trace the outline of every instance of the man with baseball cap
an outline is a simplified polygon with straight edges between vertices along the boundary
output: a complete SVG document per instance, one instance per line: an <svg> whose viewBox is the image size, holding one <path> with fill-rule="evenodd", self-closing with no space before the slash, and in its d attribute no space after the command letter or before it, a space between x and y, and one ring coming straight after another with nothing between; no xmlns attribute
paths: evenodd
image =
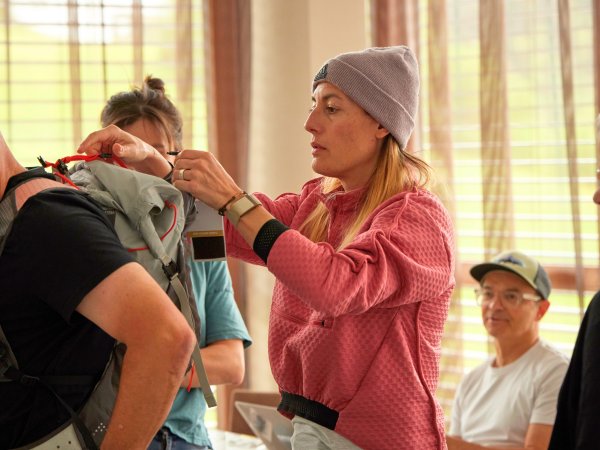
<svg viewBox="0 0 600 450"><path fill-rule="evenodd" d="M539 338L539 322L550 306L548 299L551 291L551 283L545 270L537 261L518 251L508 251L500 254L490 261L474 266L469 273L481 284L476 291L476 300L481 309L483 324L494 341L495 355L466 375L459 385L454 401L450 429L447 440L449 450L469 450L508 447L546 449L550 438L555 417L558 392L568 365L568 357Z"/></svg>

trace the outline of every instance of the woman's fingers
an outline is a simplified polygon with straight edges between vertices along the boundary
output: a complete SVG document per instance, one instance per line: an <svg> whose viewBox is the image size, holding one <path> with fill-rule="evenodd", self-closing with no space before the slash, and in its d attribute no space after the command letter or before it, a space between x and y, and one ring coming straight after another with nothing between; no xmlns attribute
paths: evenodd
<svg viewBox="0 0 600 450"><path fill-rule="evenodd" d="M130 162L138 162L143 160L149 152L145 151L145 146L148 146L143 141L113 125L91 133L84 139L77 149L77 153L95 154L106 153L112 153L124 160Z"/></svg>
<svg viewBox="0 0 600 450"><path fill-rule="evenodd" d="M241 191L230 176L212 154L206 151L188 150L184 150L177 157L175 162L172 181L174 185L183 191L188 192L198 199L212 207L217 209L234 194Z"/></svg>
<svg viewBox="0 0 600 450"><path fill-rule="evenodd" d="M116 142L116 136L115 127L109 126L109 127L90 133L80 144L77 150L77 153L97 154L112 149L113 144Z"/></svg>

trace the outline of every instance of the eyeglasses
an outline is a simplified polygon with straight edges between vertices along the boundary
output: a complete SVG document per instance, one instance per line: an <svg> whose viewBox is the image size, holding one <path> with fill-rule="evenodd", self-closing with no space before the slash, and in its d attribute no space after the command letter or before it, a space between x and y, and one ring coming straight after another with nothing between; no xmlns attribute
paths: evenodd
<svg viewBox="0 0 600 450"><path fill-rule="evenodd" d="M529 301L538 302L542 300L542 298L536 295L524 293L513 290L507 290L498 293L498 298L504 307L517 307L525 301ZM475 289L476 303L480 306L489 305L496 297L496 292L488 289Z"/></svg>

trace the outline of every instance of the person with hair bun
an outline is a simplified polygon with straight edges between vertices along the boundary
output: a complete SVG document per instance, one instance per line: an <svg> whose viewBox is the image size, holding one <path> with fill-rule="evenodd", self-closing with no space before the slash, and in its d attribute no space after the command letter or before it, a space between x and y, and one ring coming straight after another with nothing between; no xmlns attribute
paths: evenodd
<svg viewBox="0 0 600 450"><path fill-rule="evenodd" d="M182 151L183 122L179 111L165 93L165 83L159 78L155 78L150 75L145 78L142 88L134 88L128 91L120 92L110 97L101 113L101 122L103 127L114 125L136 136L136 131L140 131L151 136L143 136L149 138L146 142L156 149L167 160L174 160L174 157L166 152L178 152Z"/></svg>
<svg viewBox="0 0 600 450"><path fill-rule="evenodd" d="M443 412L435 396L438 383L441 340L454 283L454 235L452 222L441 201L426 188L431 173L428 164L406 149L418 113L419 69L413 52L403 45L343 53L327 61L311 82L312 104L304 126L311 138L312 169L321 176L303 185L300 194L285 193L274 199L262 194L249 194L236 183L209 151L185 150L176 157L173 175L173 185L206 203L226 217L225 230L228 255L267 267L276 279L271 308L269 331L269 355L271 368L282 396L278 411L293 419L292 449L440 450L446 448ZM152 154L134 137L104 129L89 135L78 151L95 153L103 146L130 161L141 163Z"/></svg>
<svg viewBox="0 0 600 450"><path fill-rule="evenodd" d="M226 384L241 384L245 371L244 348L251 344L251 340L234 298L231 278L225 261L196 262L190 260L189 272L200 318L201 354L209 380L213 385ZM109 98L101 114L102 127L118 127L150 145L143 148L155 155L160 154L155 166L160 168L162 159L161 176L172 167L165 162L174 160L173 154L182 150L182 119L178 110L165 93L165 83L159 78L147 76L142 87L118 93ZM173 450L211 449L212 445L204 421L207 406L199 387L197 378L193 377L192 389L188 392L186 388L189 381L189 376L184 379L165 423L148 448L154 450L168 449Z"/></svg>

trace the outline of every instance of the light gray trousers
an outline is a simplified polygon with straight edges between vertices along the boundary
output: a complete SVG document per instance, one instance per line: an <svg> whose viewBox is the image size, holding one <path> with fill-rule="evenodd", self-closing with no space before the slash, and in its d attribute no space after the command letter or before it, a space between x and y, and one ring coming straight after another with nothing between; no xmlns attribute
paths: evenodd
<svg viewBox="0 0 600 450"><path fill-rule="evenodd" d="M317 424L301 417L295 416L292 421L294 431L291 440L293 450L361 450L360 448L334 431Z"/></svg>

